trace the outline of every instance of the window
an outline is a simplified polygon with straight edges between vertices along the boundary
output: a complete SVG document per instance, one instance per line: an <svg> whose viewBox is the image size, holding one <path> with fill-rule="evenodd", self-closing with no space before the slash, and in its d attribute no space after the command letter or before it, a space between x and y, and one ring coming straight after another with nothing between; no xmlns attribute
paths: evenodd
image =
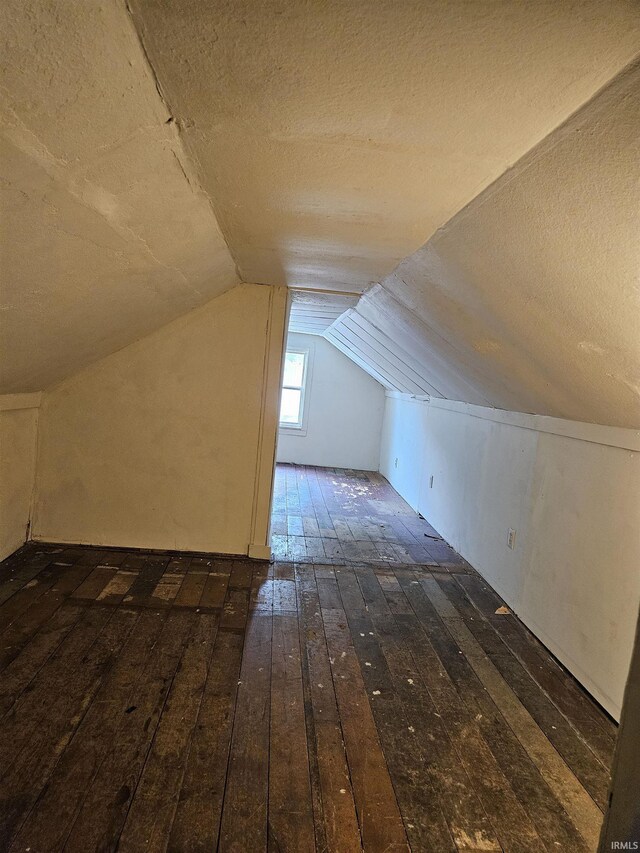
<svg viewBox="0 0 640 853"><path fill-rule="evenodd" d="M302 430L303 422L305 395L305 388L307 373L308 351L302 350L287 349L285 357L280 414L280 426L285 428Z"/></svg>

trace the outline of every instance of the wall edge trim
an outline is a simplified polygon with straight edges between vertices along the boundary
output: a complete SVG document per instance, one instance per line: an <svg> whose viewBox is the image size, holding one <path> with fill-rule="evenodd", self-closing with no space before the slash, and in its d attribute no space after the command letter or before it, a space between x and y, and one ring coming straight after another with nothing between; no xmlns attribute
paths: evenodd
<svg viewBox="0 0 640 853"><path fill-rule="evenodd" d="M42 392L36 392L34 393L24 393L0 395L0 411L10 411L30 409L40 407L42 399Z"/></svg>
<svg viewBox="0 0 640 853"><path fill-rule="evenodd" d="M480 406L460 401L446 400L425 395L412 395L407 393L387 390L386 396L411 402L426 403L432 407L510 426L582 441L633 451L640 452L640 430L562 419L551 416L511 411Z"/></svg>

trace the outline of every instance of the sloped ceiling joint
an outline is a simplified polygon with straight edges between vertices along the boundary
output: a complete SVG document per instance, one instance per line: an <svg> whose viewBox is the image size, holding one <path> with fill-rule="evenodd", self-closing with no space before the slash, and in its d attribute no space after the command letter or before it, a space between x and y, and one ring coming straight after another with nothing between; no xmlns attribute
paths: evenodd
<svg viewBox="0 0 640 853"><path fill-rule="evenodd" d="M612 101L631 94L636 87L640 70L640 52L637 52L617 73L607 80L584 102L578 105L565 119L515 162L507 167L495 180L476 194L448 220L439 227L431 236L428 243L437 240L459 225L469 216L473 217L483 205L490 203L493 197L505 191L510 183L517 180L538 161L552 155L554 149L577 133L585 132L584 122L585 116L589 116L589 121L595 123L606 118L606 113L612 108ZM640 35L637 40L640 46Z"/></svg>
<svg viewBox="0 0 640 853"><path fill-rule="evenodd" d="M204 189L198 177L199 165L196 154L192 151L187 152L188 144L183 134L182 122L174 114L155 67L149 54L139 28L136 24L136 17L129 0L125 0L124 4L134 33L155 86L159 98L167 114L166 124L171 126L175 131L176 138L179 142L179 149L173 153L185 178L193 191L204 198L209 205L218 225L218 220L211 196ZM235 273L238 282L243 282L232 254L230 253L234 263ZM225 239L225 245L229 248Z"/></svg>
<svg viewBox="0 0 640 853"><path fill-rule="evenodd" d="M396 295L387 284L396 275L394 274L383 282L372 287L364 296L358 306L358 311L372 323L381 329L385 329L388 337L393 341L402 340L405 348L413 353L413 357L422 373L423 379L438 388L437 396L458 399L460 395L471 395L477 403L488 403L487 399L479 390L478 376L474 368L469 366L460 367L458 355L464 345L462 341L452 340L434 328L429 319L428 310L419 315L413 304L405 302L402 298L402 293Z"/></svg>
<svg viewBox="0 0 640 853"><path fill-rule="evenodd" d="M2 81L0 88L3 249L0 351L0 393L40 391L155 330L239 283L234 266L206 196L196 182L176 129L160 98L128 13L120 1L83 5L80 13L74 4L35 4L6 0L0 10Z"/></svg>
<svg viewBox="0 0 640 853"><path fill-rule="evenodd" d="M638 259L627 246L638 223L630 209L639 158L630 158L636 118L610 101L592 121L547 141L527 169L521 164L458 221L455 215L625 67L638 52L640 15L627 0L503 4L485 0L466 5L464 16L453 0L410 0L402 5L386 0L372 7L332 0L310 5L306 0L222 0L214 5L186 0L112 0L96 4L43 4L6 0L0 12L4 59L1 103L21 144L6 138L7 196L0 392L39 390L152 331L238 283L237 269L246 281L360 293L379 280L381 317L367 315L367 299L356 309L420 366L420 379L447 397L511 409L624 420L637 402L640 383L631 366L634 307L629 270ZM328 311L310 324L317 330L333 315ZM405 322L409 310L423 321Z"/></svg>
<svg viewBox="0 0 640 853"><path fill-rule="evenodd" d="M253 282L362 291L385 276L476 195L559 124L629 61L637 45L638 21L627 0L577 0L569 5L551 1L510 5L480 0L461 8L451 0L408 0L400 6L391 0L372 5L329 0L314 4L299 0L226 0L212 5L188 0L128 0L146 49L216 213L242 278Z"/></svg>
<svg viewBox="0 0 640 853"><path fill-rule="evenodd" d="M371 347L373 337L383 333L398 357L410 352L423 382L432 383L444 398L509 410L617 427L637 428L640 423L640 338L637 333L640 302L637 280L640 258L637 236L640 225L637 189L640 182L640 62L638 58L564 125L437 232L422 248L405 259L395 271L365 293L354 310L334 324L326 333L344 347L353 346L354 317L363 316L370 324L362 333ZM402 378L385 366L387 382L398 390L408 390ZM384 368L361 341L357 349L361 360L372 359L379 372Z"/></svg>
<svg viewBox="0 0 640 853"><path fill-rule="evenodd" d="M392 294L378 284L373 287L361 298L356 307L334 323L325 336L330 339L339 337L345 347L348 340L352 349L358 349L361 359L374 361L379 371L384 374L391 389L417 394L427 392L435 396L459 399L466 396L478 405L489 405L488 401L469 380L468 374L459 369L451 356L454 347L439 338L427 324Z"/></svg>

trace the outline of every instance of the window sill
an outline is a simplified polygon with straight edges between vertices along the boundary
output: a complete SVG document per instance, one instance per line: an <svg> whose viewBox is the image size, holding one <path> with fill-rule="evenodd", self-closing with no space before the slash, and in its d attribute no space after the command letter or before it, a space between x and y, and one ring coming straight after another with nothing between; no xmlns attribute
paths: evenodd
<svg viewBox="0 0 640 853"><path fill-rule="evenodd" d="M293 436L306 436L307 432L307 429L305 425L299 426L279 424L279 433L288 435Z"/></svg>

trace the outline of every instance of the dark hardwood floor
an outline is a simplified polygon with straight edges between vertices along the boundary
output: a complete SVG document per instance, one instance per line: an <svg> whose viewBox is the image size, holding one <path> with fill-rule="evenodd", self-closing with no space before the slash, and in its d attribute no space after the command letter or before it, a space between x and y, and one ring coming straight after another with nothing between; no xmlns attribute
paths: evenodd
<svg viewBox="0 0 640 853"><path fill-rule="evenodd" d="M503 604L487 584L402 502L379 475L289 467L279 469L275 521L279 559L270 565L249 560L30 544L0 565L0 850L23 851L302 851L572 851L595 850L607 788L616 727L512 614L496 613ZM285 520L291 533L277 533Z"/></svg>
<svg viewBox="0 0 640 853"><path fill-rule="evenodd" d="M444 541L428 522L418 516L380 474L371 472L279 464L276 470L272 524L272 549L275 559L331 564L367 561L373 565L389 563L438 566L447 568L468 567L464 560Z"/></svg>

